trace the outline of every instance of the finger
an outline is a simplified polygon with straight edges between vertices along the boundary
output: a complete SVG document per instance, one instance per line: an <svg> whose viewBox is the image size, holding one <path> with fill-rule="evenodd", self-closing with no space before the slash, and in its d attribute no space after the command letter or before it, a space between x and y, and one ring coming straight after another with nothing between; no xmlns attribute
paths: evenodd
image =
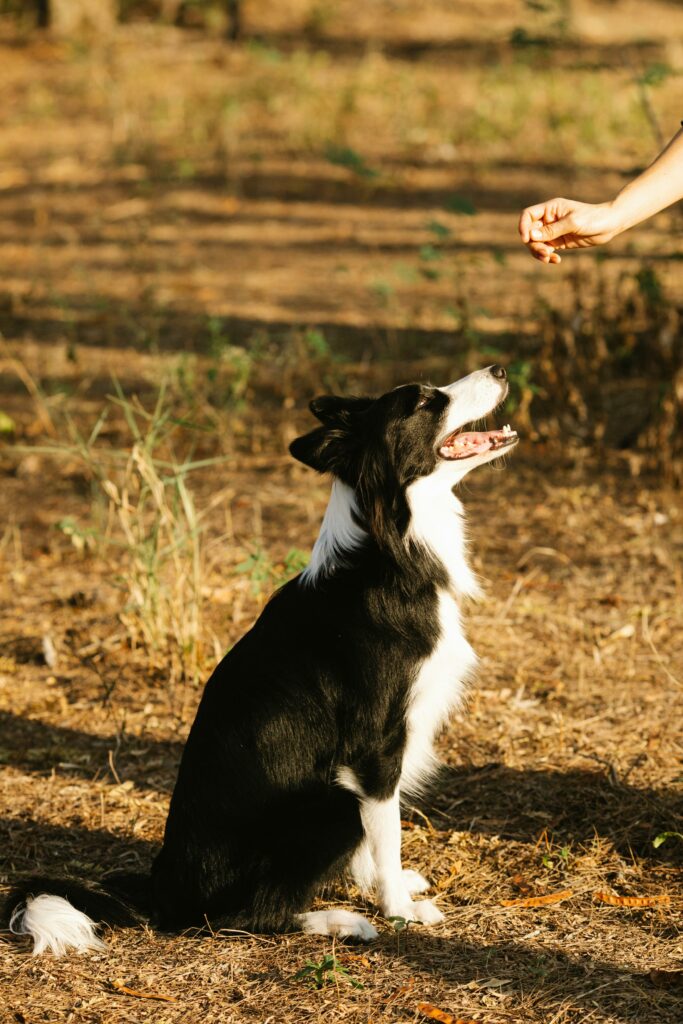
<svg viewBox="0 0 683 1024"><path fill-rule="evenodd" d="M535 259L539 262L545 265L555 265L561 263L561 258L558 253L552 251L550 252L534 251L530 250Z"/></svg>
<svg viewBox="0 0 683 1024"><path fill-rule="evenodd" d="M529 250L534 259L542 263L548 263L550 259L550 254L545 251L540 250L529 247Z"/></svg>
<svg viewBox="0 0 683 1024"><path fill-rule="evenodd" d="M525 209L520 216L518 224L518 232L523 243L526 244L530 241L530 232L533 221L530 214Z"/></svg>
<svg viewBox="0 0 683 1024"><path fill-rule="evenodd" d="M572 232L574 227L571 217L563 217L551 223L535 223L530 232L530 238L534 241L538 242L542 241L546 242L550 242Z"/></svg>
<svg viewBox="0 0 683 1024"><path fill-rule="evenodd" d="M539 242L531 242L527 244L529 248L534 254L538 254L542 256L550 256L554 251L554 246Z"/></svg>
<svg viewBox="0 0 683 1024"><path fill-rule="evenodd" d="M524 209L520 217L519 224L519 232L524 242L528 243L530 239L530 233L532 226L535 222L543 221L548 203L542 203Z"/></svg>

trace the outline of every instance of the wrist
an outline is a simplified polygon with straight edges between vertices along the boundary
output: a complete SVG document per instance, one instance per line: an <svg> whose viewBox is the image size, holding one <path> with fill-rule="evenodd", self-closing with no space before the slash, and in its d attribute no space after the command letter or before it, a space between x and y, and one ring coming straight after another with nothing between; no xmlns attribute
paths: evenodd
<svg viewBox="0 0 683 1024"><path fill-rule="evenodd" d="M606 220L607 230L611 237L618 235L632 226L637 222L628 215L632 213L630 209L630 204L627 197L624 192L620 192L610 201L604 204L604 211Z"/></svg>
<svg viewBox="0 0 683 1024"><path fill-rule="evenodd" d="M656 213L667 204L660 201L659 195L654 195L651 187L645 187L648 183L642 177L628 184L617 194L610 204L612 217L616 226L616 233L622 232L635 226Z"/></svg>

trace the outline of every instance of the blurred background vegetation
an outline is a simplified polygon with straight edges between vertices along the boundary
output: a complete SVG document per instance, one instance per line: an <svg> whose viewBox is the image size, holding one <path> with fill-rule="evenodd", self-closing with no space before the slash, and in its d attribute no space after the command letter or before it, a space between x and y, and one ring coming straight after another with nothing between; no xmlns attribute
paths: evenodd
<svg viewBox="0 0 683 1024"><path fill-rule="evenodd" d="M60 345L77 371L81 346L164 354L153 375L171 368L178 388L223 409L227 398L289 406L319 387L381 387L412 376L442 378L496 358L510 366L519 425L532 440L557 442L576 459L604 459L637 474L649 469L681 482L682 349L679 335L680 213L674 209L598 253L572 255L559 270L534 266L515 240L516 215L525 203L564 193L591 200L607 198L652 158L680 121L683 6L666 0L519 0L417 4L402 0L280 0L266 5L248 0L0 0L2 111L0 115L0 244L7 273L0 285L0 327L8 343ZM22 417L4 400L5 429ZM69 385L83 394L83 374L74 372ZM127 361L133 379L143 371Z"/></svg>

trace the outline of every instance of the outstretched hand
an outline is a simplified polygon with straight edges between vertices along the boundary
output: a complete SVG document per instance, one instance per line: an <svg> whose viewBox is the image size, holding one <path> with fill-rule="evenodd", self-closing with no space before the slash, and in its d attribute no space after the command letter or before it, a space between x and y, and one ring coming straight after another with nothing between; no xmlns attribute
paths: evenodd
<svg viewBox="0 0 683 1024"><path fill-rule="evenodd" d="M561 260L558 250L588 247L603 244L611 240L621 229L611 203L589 204L561 198L556 198L527 208L522 212L518 227L522 240L536 260L548 264L559 264Z"/></svg>

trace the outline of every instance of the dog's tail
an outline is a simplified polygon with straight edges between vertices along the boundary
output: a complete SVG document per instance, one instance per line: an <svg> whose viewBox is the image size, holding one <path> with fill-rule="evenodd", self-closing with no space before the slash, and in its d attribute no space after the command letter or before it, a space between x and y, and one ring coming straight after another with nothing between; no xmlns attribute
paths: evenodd
<svg viewBox="0 0 683 1024"><path fill-rule="evenodd" d="M151 880L149 876L138 874L116 874L97 884L83 883L72 880L34 876L22 881L13 888L6 899L3 917L13 934L29 936L33 941L33 954L49 951L56 956L61 956L70 951L82 952L106 949L106 944L98 933L103 925L114 927L129 927L142 924L149 915L151 908Z"/></svg>

